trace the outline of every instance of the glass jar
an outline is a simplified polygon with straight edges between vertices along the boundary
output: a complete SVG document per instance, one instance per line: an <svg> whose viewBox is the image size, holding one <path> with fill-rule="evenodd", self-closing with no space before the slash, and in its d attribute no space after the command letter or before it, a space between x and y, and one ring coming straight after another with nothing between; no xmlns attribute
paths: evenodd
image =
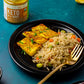
<svg viewBox="0 0 84 84"><path fill-rule="evenodd" d="M4 0L4 17L8 22L15 23L21 23L27 20L29 16L29 0Z"/></svg>

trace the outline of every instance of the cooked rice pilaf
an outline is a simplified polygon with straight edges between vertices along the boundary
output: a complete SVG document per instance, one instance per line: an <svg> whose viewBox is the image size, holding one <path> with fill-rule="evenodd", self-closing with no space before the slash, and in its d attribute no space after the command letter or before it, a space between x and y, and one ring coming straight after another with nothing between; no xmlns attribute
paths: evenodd
<svg viewBox="0 0 84 84"><path fill-rule="evenodd" d="M52 70L58 66L63 63L67 60L71 58L70 53L71 55L71 52L75 46L75 45L80 43L77 39L77 37L73 37L72 38L73 34L68 32L67 33L61 32L59 35L51 38L46 42L43 44L42 48L38 51L37 52L33 57L33 62L39 64L43 65L41 66L44 67L48 70L50 70L49 67L52 67ZM35 58L39 57L38 58L38 59ZM60 69L61 71L61 68Z"/></svg>

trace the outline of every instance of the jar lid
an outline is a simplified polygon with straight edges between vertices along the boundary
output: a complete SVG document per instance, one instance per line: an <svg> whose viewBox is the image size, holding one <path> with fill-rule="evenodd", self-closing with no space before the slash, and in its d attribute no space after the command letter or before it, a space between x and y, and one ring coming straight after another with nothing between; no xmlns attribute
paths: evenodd
<svg viewBox="0 0 84 84"><path fill-rule="evenodd" d="M7 3L13 5L19 5L23 4L29 0L3 0Z"/></svg>

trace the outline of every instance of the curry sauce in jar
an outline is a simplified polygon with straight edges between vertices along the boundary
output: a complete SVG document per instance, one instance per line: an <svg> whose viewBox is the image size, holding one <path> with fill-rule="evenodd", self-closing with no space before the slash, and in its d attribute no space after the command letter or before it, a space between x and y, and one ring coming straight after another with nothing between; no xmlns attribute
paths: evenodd
<svg viewBox="0 0 84 84"><path fill-rule="evenodd" d="M23 22L27 20L29 15L29 0L4 0L4 17L8 22L15 23L19 23Z"/></svg>

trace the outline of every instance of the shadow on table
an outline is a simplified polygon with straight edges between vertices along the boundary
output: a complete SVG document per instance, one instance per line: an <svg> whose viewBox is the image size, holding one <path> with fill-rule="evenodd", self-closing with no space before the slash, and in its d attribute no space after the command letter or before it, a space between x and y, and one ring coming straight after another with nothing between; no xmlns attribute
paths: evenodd
<svg viewBox="0 0 84 84"><path fill-rule="evenodd" d="M1 79L0 84L7 84L5 83L4 83Z"/></svg>
<svg viewBox="0 0 84 84"><path fill-rule="evenodd" d="M57 82L58 84L61 80L61 82L70 81L75 78L79 76L82 70L83 71L84 70L84 66L81 67L81 68L71 73L67 74L59 75L55 75L54 77L54 75L49 78L48 81L51 82L53 83L51 84L55 84ZM28 72L24 72L24 73L29 75L35 78L40 80L44 77L46 76L32 74Z"/></svg>
<svg viewBox="0 0 84 84"><path fill-rule="evenodd" d="M60 81L62 83L66 81L67 83L67 81L71 81L72 80L80 75L80 72L82 74L84 71L84 66L83 66L81 67L77 70L73 72L68 74L56 75L51 76L48 80L50 82L52 82L52 84L57 84L55 83L59 84ZM37 79L40 80L45 76L41 75L37 75L26 71L22 69L15 64L13 65L21 72L25 74L26 74L27 77L27 75L36 79L37 81ZM1 82L0 84L6 84L2 82ZM83 72L81 72L81 71L82 71Z"/></svg>

